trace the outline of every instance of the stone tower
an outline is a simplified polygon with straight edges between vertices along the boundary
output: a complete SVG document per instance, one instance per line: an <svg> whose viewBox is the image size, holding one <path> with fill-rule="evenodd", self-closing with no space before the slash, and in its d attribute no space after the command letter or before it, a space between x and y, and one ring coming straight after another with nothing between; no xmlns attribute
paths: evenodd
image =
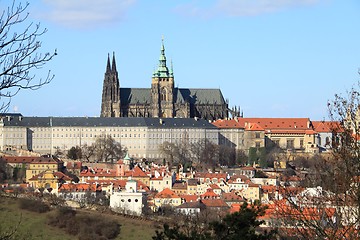
<svg viewBox="0 0 360 240"><path fill-rule="evenodd" d="M120 86L119 82L117 68L116 70L115 54L113 54L112 63L110 66L110 56L108 55L106 71L105 73L103 85L102 99L101 112L101 117L120 117L121 115L120 108L121 110L120 93Z"/></svg>
<svg viewBox="0 0 360 240"><path fill-rule="evenodd" d="M151 91L151 106L152 116L155 117L174 118L174 78L172 66L171 67L170 72L166 65L166 61L164 43L162 38L161 51L158 69L154 71L152 78Z"/></svg>

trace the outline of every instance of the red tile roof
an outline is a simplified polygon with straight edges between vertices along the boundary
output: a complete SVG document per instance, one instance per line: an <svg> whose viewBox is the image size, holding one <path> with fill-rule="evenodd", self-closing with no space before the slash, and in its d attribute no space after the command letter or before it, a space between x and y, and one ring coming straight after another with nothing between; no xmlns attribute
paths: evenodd
<svg viewBox="0 0 360 240"><path fill-rule="evenodd" d="M3 156L2 158L8 163L34 163L49 164L60 163L64 163L60 160L55 158L46 157L42 157L24 156Z"/></svg>
<svg viewBox="0 0 360 240"><path fill-rule="evenodd" d="M262 131L266 130L257 123L248 123L250 124L245 125L245 130L252 131Z"/></svg>
<svg viewBox="0 0 360 240"><path fill-rule="evenodd" d="M86 180L85 178L86 183L95 184L97 184L103 186L108 186L112 184L115 190L120 188L121 189L125 189L126 182L129 181L124 179L118 180L111 180L107 179L101 180ZM148 186L143 183L142 181L136 180L131 180L137 182L137 190L142 190L149 191L149 190Z"/></svg>
<svg viewBox="0 0 360 240"><path fill-rule="evenodd" d="M94 176L101 177L116 177L117 175L117 174L116 170L110 169L92 168L94 169L84 169L84 170L80 172L80 177L96 177Z"/></svg>
<svg viewBox="0 0 360 240"><path fill-rule="evenodd" d="M202 199L207 199L212 198L212 199L220 197L219 196L219 195L215 193L214 193L213 189L209 188L208 188L206 192L203 194L201 196Z"/></svg>
<svg viewBox="0 0 360 240"><path fill-rule="evenodd" d="M315 131L317 132L324 133L330 133L334 130L338 132L339 132L340 129L342 129L340 124L339 122L329 121L312 121L313 126Z"/></svg>
<svg viewBox="0 0 360 240"><path fill-rule="evenodd" d="M191 195L185 194L187 195L180 195L181 198L184 199L185 202L194 202L199 201L197 200L201 197L197 195Z"/></svg>
<svg viewBox="0 0 360 240"><path fill-rule="evenodd" d="M135 166L132 170L128 171L125 172L125 176L138 177L144 177L149 178L149 177L139 166Z"/></svg>
<svg viewBox="0 0 360 240"><path fill-rule="evenodd" d="M237 121L238 120L232 119L228 119L230 120L224 119L219 119L221 120L217 120L213 122L212 123L212 124L219 128L239 128L243 129L244 127L245 126Z"/></svg>
<svg viewBox="0 0 360 240"><path fill-rule="evenodd" d="M58 179L59 180L70 181L74 179L69 176L68 176L61 172L52 172L53 177ZM47 172L45 171L44 171L40 173L36 175L35 175L28 180L33 181L34 181L42 179L44 175Z"/></svg>
<svg viewBox="0 0 360 240"><path fill-rule="evenodd" d="M207 206L205 207L213 207L228 208L228 206L224 200L220 199L204 199L200 200Z"/></svg>
<svg viewBox="0 0 360 240"><path fill-rule="evenodd" d="M83 183L65 183L61 185L58 190L60 192L76 192L89 191L93 192L102 190L101 189L101 186L95 184Z"/></svg>
<svg viewBox="0 0 360 240"><path fill-rule="evenodd" d="M165 188L165 189L155 195L155 198L180 198L179 196L170 189L169 188Z"/></svg>
<svg viewBox="0 0 360 240"><path fill-rule="evenodd" d="M244 201L244 199L240 196L239 196L232 192L228 192L230 193L223 193L221 196L221 198L225 201Z"/></svg>

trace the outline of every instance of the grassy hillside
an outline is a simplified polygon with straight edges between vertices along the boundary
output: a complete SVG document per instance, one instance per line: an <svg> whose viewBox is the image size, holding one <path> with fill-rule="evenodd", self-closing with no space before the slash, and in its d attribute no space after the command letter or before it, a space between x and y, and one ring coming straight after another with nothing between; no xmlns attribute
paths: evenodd
<svg viewBox="0 0 360 240"><path fill-rule="evenodd" d="M18 224L21 220L18 231L19 235L24 239L43 240L41 239L58 240L73 240L75 236L68 235L60 229L52 227L47 224L48 215L53 213L52 212L39 214L27 211L19 208L17 199L7 198L0 198L0 231L3 232L12 228ZM151 222L111 215L103 214L104 217L116 219L121 225L120 235L115 239L125 239L129 240L142 239L150 239L154 235L155 229L154 224ZM90 213L80 213L83 214L92 214Z"/></svg>

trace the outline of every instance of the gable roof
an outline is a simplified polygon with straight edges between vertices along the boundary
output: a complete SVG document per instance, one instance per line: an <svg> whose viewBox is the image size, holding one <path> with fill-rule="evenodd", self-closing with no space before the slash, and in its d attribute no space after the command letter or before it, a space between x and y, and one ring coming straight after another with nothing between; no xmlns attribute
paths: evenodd
<svg viewBox="0 0 360 240"><path fill-rule="evenodd" d="M101 190L101 186L100 185L85 183L63 183L58 189L59 192L80 192L89 191L93 192Z"/></svg>
<svg viewBox="0 0 360 240"><path fill-rule="evenodd" d="M240 129L244 129L244 125L243 124L238 122L237 119L220 119L213 122L211 123L214 125L219 128L225 129L227 128L231 129L232 128Z"/></svg>
<svg viewBox="0 0 360 240"><path fill-rule="evenodd" d="M228 193L224 193L221 195L221 199L223 199L225 201L244 201L244 199L240 196L236 195L234 192L230 192Z"/></svg>
<svg viewBox="0 0 360 240"><path fill-rule="evenodd" d="M161 192L160 192L155 195L155 198L180 198L179 196L170 189L168 188L163 189Z"/></svg>
<svg viewBox="0 0 360 240"><path fill-rule="evenodd" d="M128 171L125 172L125 176L138 177L144 177L149 178L149 177L137 164L132 170Z"/></svg>
<svg viewBox="0 0 360 240"><path fill-rule="evenodd" d="M339 122L329 121L312 121L313 126L315 131L321 133L331 133L334 131L332 130L339 131L342 129L340 124Z"/></svg>
<svg viewBox="0 0 360 240"><path fill-rule="evenodd" d="M53 178L56 178L59 182L59 180L70 181L74 179L69 176L64 174L65 173L59 172L51 172L51 170L46 170L36 175L32 176L29 180L30 181L35 181L43 179L44 175L47 173L48 173L52 174Z"/></svg>
<svg viewBox="0 0 360 240"><path fill-rule="evenodd" d="M225 101L220 89L201 89L179 88L174 88L174 97L175 103L183 103L188 102L192 104L225 104ZM120 88L120 92L121 102L122 105L137 104L151 104L151 88Z"/></svg>
<svg viewBox="0 0 360 240"><path fill-rule="evenodd" d="M193 202L185 202L178 206L176 207L179 208L198 208L202 209L206 207L207 206L203 203L201 202L203 201L197 201Z"/></svg>
<svg viewBox="0 0 360 240"><path fill-rule="evenodd" d="M224 200L220 199L204 199L200 200L207 206L205 207L215 207L228 208L228 206Z"/></svg>

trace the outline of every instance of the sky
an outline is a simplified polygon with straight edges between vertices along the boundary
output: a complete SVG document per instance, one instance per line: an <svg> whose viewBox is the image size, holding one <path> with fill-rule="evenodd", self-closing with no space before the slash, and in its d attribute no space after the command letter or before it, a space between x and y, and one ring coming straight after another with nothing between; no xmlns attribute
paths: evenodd
<svg viewBox="0 0 360 240"><path fill-rule="evenodd" d="M185 88L220 88L225 99L229 99L229 107L240 106L245 117L307 117L313 120L328 119L327 102L333 99L338 92L343 94L359 81L360 55L360 1L354 0L189 0L178 1L156 0L35 0L30 2L28 21L38 23L49 31L38 39L43 43L40 52L52 52L56 49L58 55L41 69L35 71L36 77L44 77L49 69L55 76L51 83L35 91L28 90L20 91L11 101L9 112L19 112L26 116L100 116L102 88L108 53L115 53L118 73L121 87L150 88L152 73L158 64L162 36L164 41L168 63L172 60L176 87ZM0 0L0 8L5 9L10 1Z"/></svg>

